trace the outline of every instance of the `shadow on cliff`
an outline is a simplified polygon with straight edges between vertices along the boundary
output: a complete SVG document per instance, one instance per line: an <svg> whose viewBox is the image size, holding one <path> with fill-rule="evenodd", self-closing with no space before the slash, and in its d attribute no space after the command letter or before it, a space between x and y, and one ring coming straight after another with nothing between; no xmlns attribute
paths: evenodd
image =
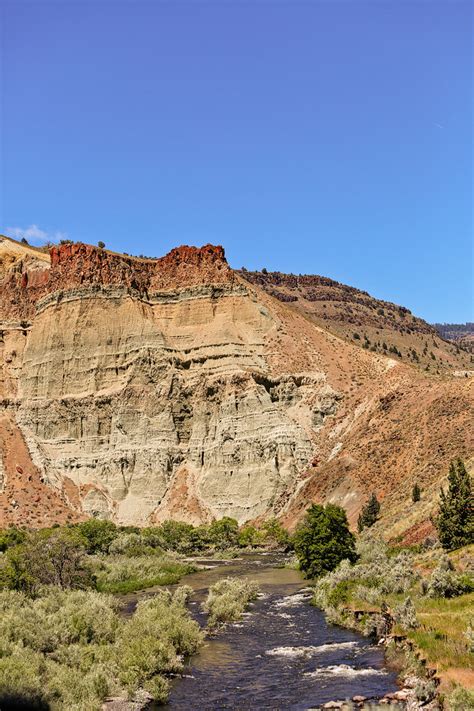
<svg viewBox="0 0 474 711"><path fill-rule="evenodd" d="M27 694L16 693L0 692L0 711L50 711L50 704L41 698Z"/></svg>

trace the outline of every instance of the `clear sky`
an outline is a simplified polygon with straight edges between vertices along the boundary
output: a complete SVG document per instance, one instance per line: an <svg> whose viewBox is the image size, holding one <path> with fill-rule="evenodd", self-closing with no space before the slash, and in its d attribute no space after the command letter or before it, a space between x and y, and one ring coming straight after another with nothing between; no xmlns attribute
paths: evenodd
<svg viewBox="0 0 474 711"><path fill-rule="evenodd" d="M0 230L15 235L29 234L31 241L62 237L94 243L101 239L112 249L158 257L179 244L223 243L231 266L326 275L401 304L430 321L472 321L472 2L460 0L287 1L245 0L147 2L120 0L33 2L1 0L1 181Z"/></svg>

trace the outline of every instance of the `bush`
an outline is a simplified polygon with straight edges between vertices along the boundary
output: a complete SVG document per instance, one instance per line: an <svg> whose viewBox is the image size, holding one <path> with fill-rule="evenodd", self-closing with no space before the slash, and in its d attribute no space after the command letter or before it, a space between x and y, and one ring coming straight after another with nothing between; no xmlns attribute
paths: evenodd
<svg viewBox="0 0 474 711"><path fill-rule="evenodd" d="M366 534L358 540L356 549L359 556L356 565L352 565L348 560L342 561L336 569L322 578L316 590L315 603L323 608L334 606L335 598L331 596L332 591L343 581L350 581L352 585L346 589L353 592L356 597L372 604L379 603L383 596L390 593L402 593L408 591L419 576L413 569L413 558L411 553L404 551L393 557L389 557L387 545L383 541Z"/></svg>
<svg viewBox="0 0 474 711"><path fill-rule="evenodd" d="M474 711L474 691L470 691L457 686L453 692L446 699L448 711Z"/></svg>
<svg viewBox="0 0 474 711"><path fill-rule="evenodd" d="M428 680L420 679L417 683L415 689L415 696L417 700L425 704L434 699L436 695L437 688L435 682L432 680Z"/></svg>
<svg viewBox="0 0 474 711"><path fill-rule="evenodd" d="M395 608L394 613L394 617L397 623L407 630L415 629L419 627L419 623L416 614L416 609L410 597L407 597L403 603Z"/></svg>
<svg viewBox="0 0 474 711"><path fill-rule="evenodd" d="M349 598L349 594L353 586L351 582L347 580L344 580L337 583L328 591L327 598L327 604L331 607L336 608L342 605L347 603Z"/></svg>
<svg viewBox="0 0 474 711"><path fill-rule="evenodd" d="M474 579L468 574L464 574L460 575L455 573L452 565L448 558L441 560L439 565L433 571L426 586L425 594L431 597L450 598L474 591Z"/></svg>
<svg viewBox="0 0 474 711"><path fill-rule="evenodd" d="M204 639L199 626L189 615L183 603L183 594L178 590L174 595L164 591L153 598L139 603L135 615L123 629L117 641L117 653L119 669L119 678L132 696L142 686L153 694L156 701L165 702L168 692L168 684L161 674L177 673L183 670L183 656L195 653Z"/></svg>
<svg viewBox="0 0 474 711"><path fill-rule="evenodd" d="M160 527L153 529L161 540L162 544L165 549L183 552L188 552L191 547L190 543L194 527L190 524L179 521L167 520L162 523Z"/></svg>
<svg viewBox="0 0 474 711"><path fill-rule="evenodd" d="M195 652L201 643L203 636L197 623L192 620L185 606L189 588L180 588L173 594L163 591L153 599L140 602L133 617L126 621L118 616L116 601L111 597L91 591L69 591L50 589L34 600L19 591L0 591L0 701L5 708L15 708L14 703L23 703L19 708L49 708L62 711L98 711L109 694L137 697L144 688L159 702L165 702L169 684L162 675L182 670L184 656Z"/></svg>
<svg viewBox="0 0 474 711"><path fill-rule="evenodd" d="M238 539L238 545L241 547L257 547L262 545L265 539L265 534L261 531L251 525L246 525L241 528L239 532Z"/></svg>
<svg viewBox="0 0 474 711"><path fill-rule="evenodd" d="M335 569L344 558L354 563L357 558L355 547L355 539L349 528L345 511L338 506L331 504L324 506L313 504L308 510L303 521L299 526L293 538L293 543L300 567L307 577L313 578Z"/></svg>
<svg viewBox="0 0 474 711"><path fill-rule="evenodd" d="M474 653L474 630L472 626L473 625L469 625L465 633L465 637L467 642L468 650L470 653Z"/></svg>
<svg viewBox="0 0 474 711"><path fill-rule="evenodd" d="M258 593L258 585L245 580L237 578L226 578L215 583L210 589L206 600L203 605L203 609L209 614L208 621L209 626L213 627L228 621L235 621L239 619L246 608L250 601L256 598Z"/></svg>

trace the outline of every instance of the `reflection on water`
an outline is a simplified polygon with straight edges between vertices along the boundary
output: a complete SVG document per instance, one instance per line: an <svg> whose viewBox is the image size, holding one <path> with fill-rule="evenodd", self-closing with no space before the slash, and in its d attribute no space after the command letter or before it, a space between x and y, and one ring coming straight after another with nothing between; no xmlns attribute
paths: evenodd
<svg viewBox="0 0 474 711"><path fill-rule="evenodd" d="M309 604L311 594L297 571L275 566L280 562L275 556L255 556L247 559L217 565L210 570L202 570L188 576L182 581L194 588L190 609L200 624L205 625L206 619L200 605L210 585L228 575L248 577L259 584L262 594L251 606L240 622L227 625L223 631L208 639L201 652L190 660L183 677L174 680L168 707L173 710L200 711L234 710L241 711L266 709L301 711L317 707L331 700L350 698L356 694L376 698L396 689L396 675L384 667L383 651L355 633L326 623L323 613ZM133 611L137 596L128 596L128 610Z"/></svg>

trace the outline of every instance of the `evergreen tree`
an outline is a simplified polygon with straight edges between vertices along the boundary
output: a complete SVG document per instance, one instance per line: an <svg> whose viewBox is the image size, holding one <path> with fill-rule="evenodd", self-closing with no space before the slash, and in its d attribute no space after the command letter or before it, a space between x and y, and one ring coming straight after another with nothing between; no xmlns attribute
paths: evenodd
<svg viewBox="0 0 474 711"><path fill-rule="evenodd" d="M380 510L380 504L374 492L371 497L363 508L359 516L358 521L358 531L361 532L364 528L368 528L374 525L378 519Z"/></svg>
<svg viewBox="0 0 474 711"><path fill-rule="evenodd" d="M329 504L325 506L313 504L308 510L304 519L295 533L293 539L294 548L302 571L310 578L317 577L335 569L340 562L345 559L355 562L357 558L354 535L350 532L345 511L337 505Z"/></svg>
<svg viewBox="0 0 474 711"><path fill-rule="evenodd" d="M459 458L451 463L448 476L448 488L447 492L441 489L438 515L434 522L437 529L440 542L445 550L452 550L474 542L474 500L471 479L462 460Z"/></svg>
<svg viewBox="0 0 474 711"><path fill-rule="evenodd" d="M419 483L415 483L412 490L412 499L415 503L421 500L421 490L418 484Z"/></svg>

